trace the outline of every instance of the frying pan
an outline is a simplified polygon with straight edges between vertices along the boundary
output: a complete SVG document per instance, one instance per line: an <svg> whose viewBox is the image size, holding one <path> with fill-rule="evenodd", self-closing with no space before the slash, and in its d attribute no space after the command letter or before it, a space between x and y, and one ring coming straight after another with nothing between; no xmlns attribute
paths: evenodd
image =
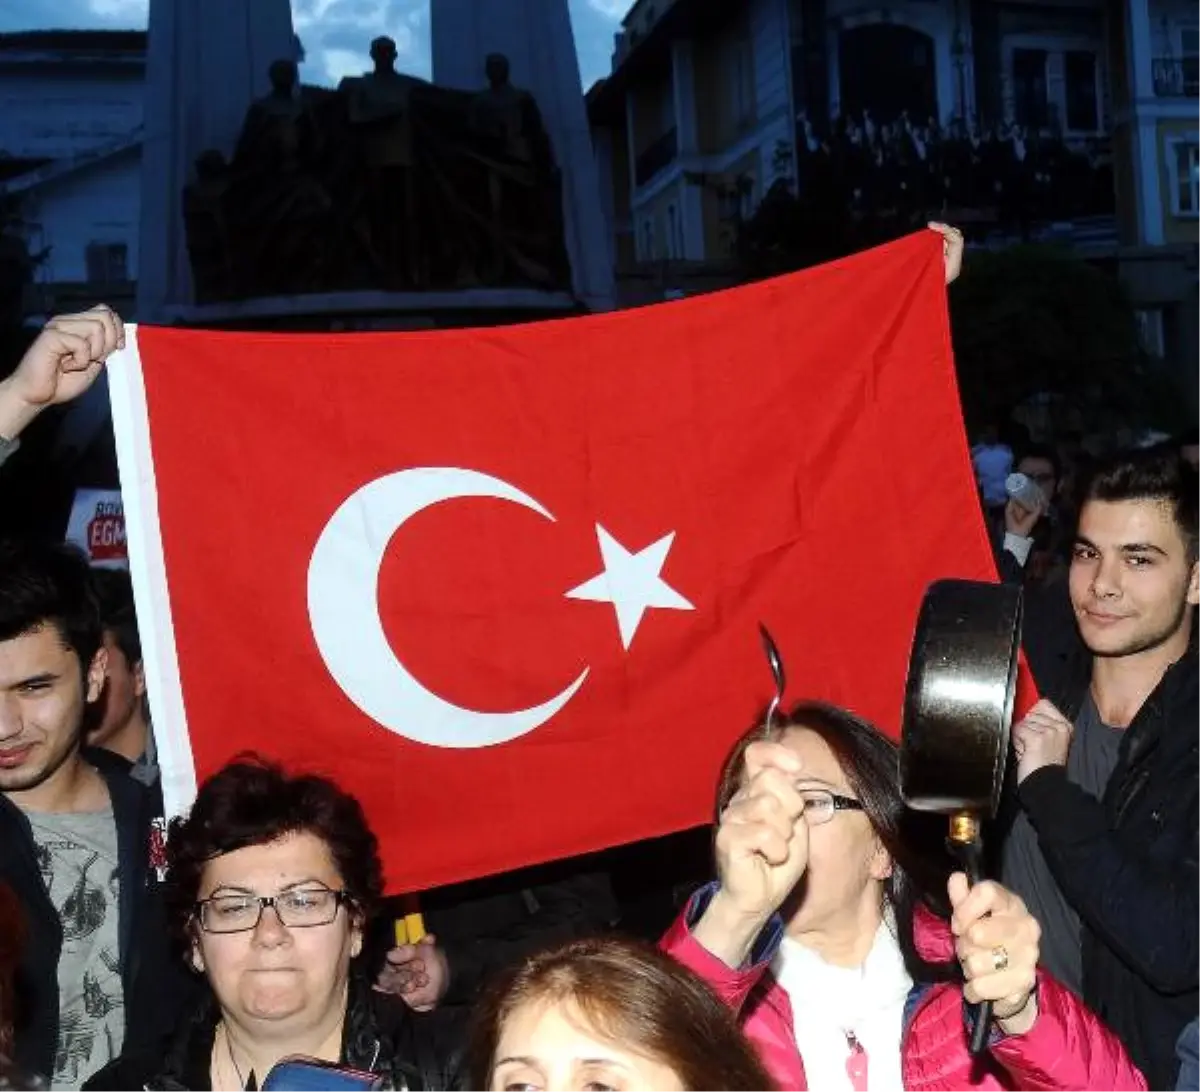
<svg viewBox="0 0 1200 1092"><path fill-rule="evenodd" d="M900 758L900 788L905 803L914 810L943 814L950 818L947 845L962 866L972 886L982 878L982 844L979 819L995 816L1002 789L1016 689L1023 603L1019 586L945 579L929 585L921 605L909 665L903 713ZM991 1019L991 1003L979 1005L970 1049L977 1055L984 1049Z"/></svg>

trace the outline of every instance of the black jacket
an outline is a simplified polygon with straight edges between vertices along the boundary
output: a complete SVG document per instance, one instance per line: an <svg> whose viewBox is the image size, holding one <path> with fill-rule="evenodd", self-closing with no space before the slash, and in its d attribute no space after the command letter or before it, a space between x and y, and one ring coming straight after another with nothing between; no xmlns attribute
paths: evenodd
<svg viewBox="0 0 1200 1092"><path fill-rule="evenodd" d="M127 761L103 751L86 750L84 758L100 772L108 788L117 829L119 886L119 958L124 991L125 1043L133 1046L156 1041L172 1026L188 990L186 974L171 955L157 876L149 866L152 809L146 788L129 777ZM59 1028L58 964L63 940L61 921L47 893L37 861L31 827L25 815L4 797L0 797L0 879L11 886L23 906L27 934L16 976L17 1003L14 1060L17 1070L49 1077L54 1070Z"/></svg>
<svg viewBox="0 0 1200 1092"><path fill-rule="evenodd" d="M446 1089L456 1087L462 1038L459 1020L439 1012L421 1015L411 1013L403 1002L372 991L359 974L353 974L343 1033L341 1065L382 1075L387 1089ZM158 1090L211 1090L211 1061L219 1013L211 993L197 1001L174 1034L156 1048L127 1051L82 1085L87 1090L153 1089ZM260 1087L265 1074L256 1074L256 1082Z"/></svg>
<svg viewBox="0 0 1200 1092"><path fill-rule="evenodd" d="M573 859L468 882L423 893L419 902L426 928L446 954L451 978L442 1006L471 1006L488 983L497 975L543 947L609 930L619 915L608 873L590 869L595 863L584 859ZM383 914L373 926L368 945L372 963L378 968L394 942L391 922Z"/></svg>
<svg viewBox="0 0 1200 1092"><path fill-rule="evenodd" d="M1178 1067L1174 1043L1200 1007L1200 869L1200 743L1196 630L1187 654L1170 668L1123 735L1116 766L1100 801L1066 779L1064 767L1046 767L1029 776L1019 789L1019 799L1038 836L1041 851L1064 896L1082 919L1083 998L1122 1039L1152 1088L1173 1088ZM1063 588L1056 596L1030 599L1024 645L1040 692L1073 722L1088 694L1093 659L1079 638Z"/></svg>

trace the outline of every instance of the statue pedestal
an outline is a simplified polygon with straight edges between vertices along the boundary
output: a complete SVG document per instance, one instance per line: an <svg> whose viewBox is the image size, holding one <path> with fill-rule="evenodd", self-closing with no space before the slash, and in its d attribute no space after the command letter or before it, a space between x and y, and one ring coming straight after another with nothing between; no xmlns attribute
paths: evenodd
<svg viewBox="0 0 1200 1092"><path fill-rule="evenodd" d="M567 248L571 264L574 293L590 311L610 310L614 305L614 264L610 236L602 213L601 193L566 0L435 0L430 4L434 83L476 92L486 86L484 64L487 53L503 53L510 60L512 84L534 94L563 176L563 207Z"/></svg>
<svg viewBox="0 0 1200 1092"><path fill-rule="evenodd" d="M194 305L178 305L167 309L163 321L187 326L264 328L285 329L300 325L307 329L359 328L380 329L427 329L442 326L486 325L489 316L499 316L510 322L569 316L579 307L570 293L516 287L402 292L366 290L268 297Z"/></svg>
<svg viewBox="0 0 1200 1092"><path fill-rule="evenodd" d="M229 156L251 102L269 90L268 67L275 59L295 59L296 47L289 0L151 0L148 25L137 308L138 322L166 322L169 311L192 300L192 283L183 222L182 193L193 174L195 160L203 150L216 149Z"/></svg>

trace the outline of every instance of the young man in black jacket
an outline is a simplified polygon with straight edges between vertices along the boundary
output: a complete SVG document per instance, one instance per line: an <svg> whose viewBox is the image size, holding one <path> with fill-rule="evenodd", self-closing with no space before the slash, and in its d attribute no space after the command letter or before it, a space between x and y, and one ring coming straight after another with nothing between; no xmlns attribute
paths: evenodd
<svg viewBox="0 0 1200 1092"><path fill-rule="evenodd" d="M129 764L117 755L82 748L86 710L103 689L106 663L99 612L85 558L67 546L0 542L0 878L19 895L27 930L17 977L15 1064L17 1071L50 1079L54 1087L76 1087L130 1044L155 1042L171 1028L187 987L183 965L171 957L158 890L156 823L147 789L129 776Z"/></svg>
<svg viewBox="0 0 1200 1092"><path fill-rule="evenodd" d="M1042 699L1013 731L1020 809L1003 847L1003 878L1026 902L1043 927L1043 961L1118 1033L1153 1088L1175 1087L1177 1038L1200 1006L1198 823L1200 784L1197 685L1196 605L1200 598L1197 562L1197 476L1175 452L1149 451L1118 458L1097 468L1084 490L1068 580L1069 595L1029 598L1024 644Z"/></svg>

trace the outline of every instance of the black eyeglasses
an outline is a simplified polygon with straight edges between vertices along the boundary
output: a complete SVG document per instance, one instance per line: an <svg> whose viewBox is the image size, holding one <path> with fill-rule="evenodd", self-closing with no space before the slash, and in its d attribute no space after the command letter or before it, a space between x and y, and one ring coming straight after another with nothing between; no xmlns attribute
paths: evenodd
<svg viewBox="0 0 1200 1092"><path fill-rule="evenodd" d="M851 810L863 811L863 805L859 800L825 790L817 789L799 789L805 804L803 817L810 826L822 825L830 821L838 811Z"/></svg>
<svg viewBox="0 0 1200 1092"><path fill-rule="evenodd" d="M266 907L273 907L281 924L289 928L305 928L325 925L334 921L341 906L351 901L346 890L335 890L322 886L312 886L286 891L274 896L257 896L249 894L222 895L199 901L195 904L196 917L203 931L212 934L227 934L255 930Z"/></svg>

